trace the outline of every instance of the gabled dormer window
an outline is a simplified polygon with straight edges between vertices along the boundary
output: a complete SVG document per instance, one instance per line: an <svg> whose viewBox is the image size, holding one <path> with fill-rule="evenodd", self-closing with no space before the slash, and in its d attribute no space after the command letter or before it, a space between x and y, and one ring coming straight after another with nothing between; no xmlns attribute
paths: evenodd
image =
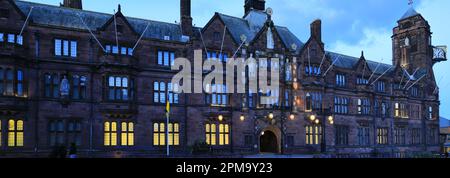
<svg viewBox="0 0 450 178"><path fill-rule="evenodd" d="M0 33L0 42L6 42L10 44L24 45L23 44L23 36L10 33L9 34L7 33Z"/></svg>
<svg viewBox="0 0 450 178"><path fill-rule="evenodd" d="M346 85L346 76L342 74L336 74L336 86L341 87L345 87Z"/></svg>
<svg viewBox="0 0 450 178"><path fill-rule="evenodd" d="M357 79L357 83L356 81L357 85L367 85L368 83L368 79L362 78L363 77L358 77Z"/></svg>
<svg viewBox="0 0 450 178"><path fill-rule="evenodd" d="M133 56L133 48L123 46L111 45L110 46L109 44L105 46L105 49L107 54L120 55Z"/></svg>
<svg viewBox="0 0 450 178"><path fill-rule="evenodd" d="M220 61L221 62L227 62L228 60L228 54L224 53L221 54L220 52L210 51L208 51L207 55L207 59L216 60Z"/></svg>
<svg viewBox="0 0 450 178"><path fill-rule="evenodd" d="M382 93L384 93L386 91L385 86L386 86L384 81L378 81L377 80L376 84L375 88L376 86L376 91Z"/></svg>

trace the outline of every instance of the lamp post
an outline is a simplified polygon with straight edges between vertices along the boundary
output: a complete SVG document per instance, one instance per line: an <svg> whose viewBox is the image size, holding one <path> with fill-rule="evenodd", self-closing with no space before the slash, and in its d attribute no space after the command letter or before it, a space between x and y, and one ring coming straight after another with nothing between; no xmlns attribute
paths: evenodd
<svg viewBox="0 0 450 178"><path fill-rule="evenodd" d="M325 153L327 151L326 146L326 126L327 122L331 125L335 124L334 123L334 119L332 111L331 113L331 108L327 108L329 109L323 109L319 112L317 114L321 117L317 118L314 114L309 117L310 121L314 124L321 125L322 129L321 150L321 153Z"/></svg>

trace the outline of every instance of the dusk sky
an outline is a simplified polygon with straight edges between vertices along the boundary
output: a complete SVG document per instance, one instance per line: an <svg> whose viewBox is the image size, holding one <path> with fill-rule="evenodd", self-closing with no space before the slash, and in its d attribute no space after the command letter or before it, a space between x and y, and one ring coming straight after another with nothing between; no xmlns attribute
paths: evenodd
<svg viewBox="0 0 450 178"><path fill-rule="evenodd" d="M323 28L323 39L327 50L358 57L363 49L367 59L388 63L392 63L392 48L391 41L392 29L400 18L410 7L407 0L290 0L267 0L266 6L274 9L273 19L277 25L286 26L304 42L309 38L309 23L318 18L322 20ZM136 17L160 21L171 22L179 21L179 0L83 0L83 8L87 10L110 13L117 9L117 4L121 4L123 13L127 16ZM429 21L433 35L433 45L450 45L449 24L450 11L448 11L450 0L415 0L413 6L420 13ZM230 15L240 17L244 14L244 0L192 0L192 14L195 25L200 27L206 24L216 11ZM442 103L441 112L442 117L450 118L450 78L444 75L446 70L450 70L450 62L437 64L434 68L436 77L439 82ZM35 2L57 5L64 0L28 0Z"/></svg>

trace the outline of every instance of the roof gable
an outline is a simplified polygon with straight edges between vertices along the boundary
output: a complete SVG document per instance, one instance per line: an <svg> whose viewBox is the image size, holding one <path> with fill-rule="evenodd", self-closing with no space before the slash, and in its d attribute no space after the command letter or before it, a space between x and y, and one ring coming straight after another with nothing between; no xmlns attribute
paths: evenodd
<svg viewBox="0 0 450 178"><path fill-rule="evenodd" d="M49 5L30 2L15 0L15 2L19 9L24 13L28 13L30 8L34 6L33 12L30 17L33 23L45 26L54 26L62 28L68 28L80 30L88 30L88 28L92 30L97 30L109 21L113 15L109 14L82 10L62 7ZM171 38L169 40L183 42L182 37L180 24L175 24L129 17L125 17L128 22L134 31L139 34L143 34L147 25L150 25L144 35L144 38L164 40L165 35ZM81 20L80 16L86 24L86 27Z"/></svg>
<svg viewBox="0 0 450 178"><path fill-rule="evenodd" d="M122 24L122 23L126 25L126 26L133 34L138 35L134 30L134 29L130 24L127 19L121 12L122 11L119 11L115 14L101 27L98 29L103 31L105 30L112 25L116 25ZM114 22L115 21L117 22Z"/></svg>

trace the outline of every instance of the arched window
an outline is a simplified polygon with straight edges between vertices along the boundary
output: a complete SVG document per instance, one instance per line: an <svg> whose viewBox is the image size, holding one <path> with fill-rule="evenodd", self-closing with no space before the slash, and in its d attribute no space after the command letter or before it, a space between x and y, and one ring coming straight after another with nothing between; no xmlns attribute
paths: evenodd
<svg viewBox="0 0 450 178"><path fill-rule="evenodd" d="M104 146L117 146L117 122L105 122L104 125Z"/></svg>
<svg viewBox="0 0 450 178"><path fill-rule="evenodd" d="M22 120L14 120L12 119L8 121L8 147L23 147L24 145L24 124Z"/></svg>
<svg viewBox="0 0 450 178"><path fill-rule="evenodd" d="M132 122L122 122L121 125L121 145L124 146L133 146L134 144L134 123Z"/></svg>
<svg viewBox="0 0 450 178"><path fill-rule="evenodd" d="M229 145L229 125L227 124L220 124L219 127L219 145Z"/></svg>

